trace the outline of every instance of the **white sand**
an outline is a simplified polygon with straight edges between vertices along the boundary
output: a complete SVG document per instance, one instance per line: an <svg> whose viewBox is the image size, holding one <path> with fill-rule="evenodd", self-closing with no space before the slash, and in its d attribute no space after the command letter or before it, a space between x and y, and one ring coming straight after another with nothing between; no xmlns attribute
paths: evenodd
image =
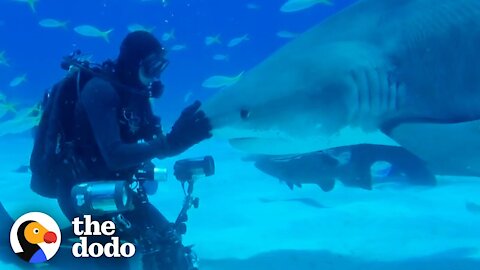
<svg viewBox="0 0 480 270"><path fill-rule="evenodd" d="M466 202L480 203L480 179L470 178L442 177L437 188L397 188L390 186L383 186L371 191L347 188L338 185L331 193L325 193L315 186L308 186L290 191L287 186L256 170L252 164L240 160L241 154L222 142L209 141L194 148L177 158L154 162L171 170L174 161L181 158L202 156L210 153L216 160L216 175L197 181L195 194L200 197L200 208L190 210L189 229L184 243L194 243L196 252L204 259L246 258L270 251L285 250L324 250L337 254L369 260L390 261L421 257L462 248L480 248L480 214L467 210ZM29 175L10 172L20 165L28 164L31 142L29 138L17 139L10 138L0 139L0 164L4 172L0 177L0 200L14 218L28 211L43 211L49 213L63 225L67 225L68 221L62 217L55 201L39 197L29 190ZM183 196L179 183L169 174L169 180L161 185L157 193L150 200L171 220L175 218L181 206ZM281 200L307 198L315 200L325 208L318 208L295 201ZM259 199L280 200L265 204ZM470 256L480 256L478 252Z"/></svg>

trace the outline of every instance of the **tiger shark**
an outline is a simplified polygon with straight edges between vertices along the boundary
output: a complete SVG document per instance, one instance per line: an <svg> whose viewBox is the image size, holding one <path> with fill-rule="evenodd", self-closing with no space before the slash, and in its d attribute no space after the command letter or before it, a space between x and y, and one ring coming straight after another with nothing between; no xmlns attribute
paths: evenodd
<svg viewBox="0 0 480 270"><path fill-rule="evenodd" d="M342 146L365 144L402 146L427 162L436 173L480 175L480 72L479 68L480 52L480 0L362 0L321 22L275 52L243 75L237 83L221 91L205 102L201 108L211 120L215 137L228 139L233 146L248 153L277 155L306 153Z"/></svg>

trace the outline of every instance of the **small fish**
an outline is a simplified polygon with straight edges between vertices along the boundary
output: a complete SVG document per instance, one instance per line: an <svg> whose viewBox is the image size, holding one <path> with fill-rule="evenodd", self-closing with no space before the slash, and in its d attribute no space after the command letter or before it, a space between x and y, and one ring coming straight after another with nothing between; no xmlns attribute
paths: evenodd
<svg viewBox="0 0 480 270"><path fill-rule="evenodd" d="M227 61L229 60L229 56L228 55L220 54L216 54L214 55L213 55L212 59L218 61Z"/></svg>
<svg viewBox="0 0 480 270"><path fill-rule="evenodd" d="M31 9L35 14L36 11L36 2L37 4L38 0L14 0L14 1L23 3L27 3Z"/></svg>
<svg viewBox="0 0 480 270"><path fill-rule="evenodd" d="M39 25L46 28L62 28L66 29L67 27L67 21L61 21L54 19L49 18L47 19L43 19L39 21Z"/></svg>
<svg viewBox="0 0 480 270"><path fill-rule="evenodd" d="M38 125L42 114L41 113L40 106L36 105L32 107L24 109L18 112L16 117L14 118L0 123L0 137L8 134L16 134L24 132L30 130L34 127Z"/></svg>
<svg viewBox="0 0 480 270"><path fill-rule="evenodd" d="M278 31L276 34L277 37L282 38L291 39L297 37L298 35L297 33L293 33L288 31Z"/></svg>
<svg viewBox="0 0 480 270"><path fill-rule="evenodd" d="M0 118L1 118L9 112L17 113L15 104L7 103L0 103Z"/></svg>
<svg viewBox="0 0 480 270"><path fill-rule="evenodd" d="M151 27L147 27L140 24L132 24L128 25L128 31L130 32L141 31L152 32L154 31L156 27L155 26Z"/></svg>
<svg viewBox="0 0 480 270"><path fill-rule="evenodd" d="M205 37L205 40L204 41L206 46L209 46L215 44L221 44L220 37L220 35L215 35L217 36L209 36Z"/></svg>
<svg viewBox="0 0 480 270"><path fill-rule="evenodd" d="M234 84L240 79L244 72L242 71L241 73L236 76L232 77L225 76L219 75L212 76L208 78L202 83L202 87L207 88L224 88L230 86Z"/></svg>
<svg viewBox="0 0 480 270"><path fill-rule="evenodd" d="M179 51L184 50L188 47L184 44L175 44L177 45L173 45L170 49L172 51Z"/></svg>
<svg viewBox="0 0 480 270"><path fill-rule="evenodd" d="M1 51L0 54L0 65L7 66L7 67L10 66L7 59L5 55L6 52L5 51Z"/></svg>
<svg viewBox="0 0 480 270"><path fill-rule="evenodd" d="M246 34L240 37L237 37L230 40L227 46L229 47L233 47L238 45L243 42L249 40L248 34Z"/></svg>
<svg viewBox="0 0 480 270"><path fill-rule="evenodd" d="M163 33L161 37L162 41L168 41L174 39L175 39L175 30L173 29L171 30L169 31L171 32L167 32Z"/></svg>
<svg viewBox="0 0 480 270"><path fill-rule="evenodd" d="M24 74L19 76L18 76L13 79L12 80L9 84L10 87L16 87L20 85L21 84L26 81L26 74Z"/></svg>
<svg viewBox="0 0 480 270"><path fill-rule="evenodd" d="M281 6L280 11L286 13L300 11L314 6L318 4L330 5L334 5L333 4L330 0L289 0Z"/></svg>
<svg viewBox="0 0 480 270"><path fill-rule="evenodd" d="M163 7L164 7L168 6L169 2L168 0L141 0L141 2L158 2L162 3Z"/></svg>
<svg viewBox="0 0 480 270"><path fill-rule="evenodd" d="M465 205L466 209L470 212L474 214L480 214L480 204L475 203L467 201Z"/></svg>
<svg viewBox="0 0 480 270"><path fill-rule="evenodd" d="M254 3L247 3L246 6L247 8L252 10L256 10L260 9L260 6L258 4Z"/></svg>
<svg viewBox="0 0 480 270"><path fill-rule="evenodd" d="M81 35L88 37L99 37L103 38L106 42L109 42L109 34L115 29L110 29L106 31L102 31L95 27L96 26L86 25L81 25L74 28L74 31Z"/></svg>
<svg viewBox="0 0 480 270"><path fill-rule="evenodd" d="M194 92L190 91L189 92L188 91L184 97L184 103L187 103L190 99L193 93Z"/></svg>
<svg viewBox="0 0 480 270"><path fill-rule="evenodd" d="M30 166L28 165L22 165L17 168L18 169L13 170L13 172L18 173L28 173L30 170Z"/></svg>

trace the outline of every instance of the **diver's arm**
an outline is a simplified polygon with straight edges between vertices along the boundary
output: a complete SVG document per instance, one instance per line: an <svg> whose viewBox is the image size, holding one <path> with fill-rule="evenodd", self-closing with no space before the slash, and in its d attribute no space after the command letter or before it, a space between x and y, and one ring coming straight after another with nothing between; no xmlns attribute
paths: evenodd
<svg viewBox="0 0 480 270"><path fill-rule="evenodd" d="M146 143L132 143L130 144L122 142L120 135L120 130L117 117L117 110L119 102L119 97L113 88L108 82L98 79L93 79L87 83L81 94L80 102L86 112L94 134L95 139L99 147L101 154L110 170L116 170L124 169L139 165L140 163L148 161L156 157L160 158L169 156L170 152L164 136L160 136Z"/></svg>
<svg viewBox="0 0 480 270"><path fill-rule="evenodd" d="M146 127L144 127L145 138L147 138L147 140L155 139L157 137L162 136L164 137L163 131L161 123L161 119L153 113L153 109L151 104L149 102L149 106L146 109L146 113L147 123Z"/></svg>

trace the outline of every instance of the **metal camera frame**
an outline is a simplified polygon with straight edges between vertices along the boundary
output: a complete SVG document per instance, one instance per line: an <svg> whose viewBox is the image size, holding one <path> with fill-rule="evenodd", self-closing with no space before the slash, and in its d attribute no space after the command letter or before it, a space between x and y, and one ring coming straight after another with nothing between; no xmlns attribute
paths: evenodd
<svg viewBox="0 0 480 270"><path fill-rule="evenodd" d="M194 174L188 179L177 179L182 184L182 188L184 192L184 198L183 205L175 221L166 235L160 232L151 224L147 224L136 233L132 233L136 236L135 243L143 256L148 258L149 267L156 268L150 264L155 264L155 256L159 256L166 250L170 250L170 248L164 246L164 242L172 243L175 245L182 245L182 237L187 231L188 212L192 207L199 208L199 198L193 195L195 182L200 178L209 176L214 174L213 167L211 171L202 176L198 176ZM128 185L130 194L133 198L135 209L144 209L143 206L149 203L148 196L141 182L150 180L144 179L140 180L134 179ZM192 250L192 246L185 246L185 260L188 265L188 270L198 269L198 258ZM120 230L129 230L132 228L130 222L120 213L113 218ZM208 156L204 157L204 162L209 162L209 165L213 166L213 157ZM187 159L177 161L178 162L188 162ZM164 241L167 236L168 241Z"/></svg>

